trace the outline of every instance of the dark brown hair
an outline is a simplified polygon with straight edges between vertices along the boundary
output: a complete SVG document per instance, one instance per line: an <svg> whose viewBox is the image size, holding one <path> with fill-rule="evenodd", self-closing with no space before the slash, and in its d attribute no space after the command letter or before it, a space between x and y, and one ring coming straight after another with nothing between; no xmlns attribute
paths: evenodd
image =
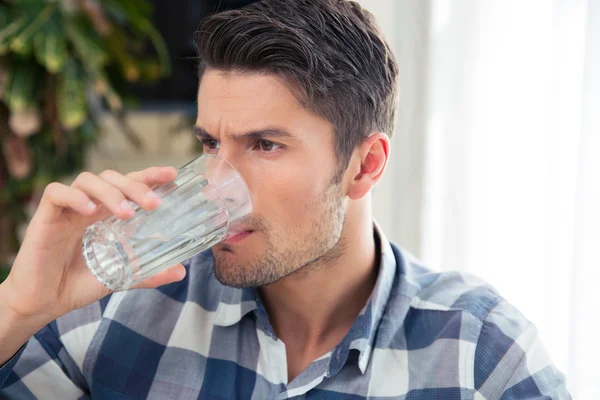
<svg viewBox="0 0 600 400"><path fill-rule="evenodd" d="M263 0L241 9L218 13L205 18L197 31L195 40L199 59L199 79L207 68L228 71L254 72L274 74L283 79L294 92L301 104L330 121L334 127L336 151L343 172L354 149L370 133L380 131L392 135L395 120L397 65L391 50L379 31L372 15L353 1L339 0Z"/></svg>

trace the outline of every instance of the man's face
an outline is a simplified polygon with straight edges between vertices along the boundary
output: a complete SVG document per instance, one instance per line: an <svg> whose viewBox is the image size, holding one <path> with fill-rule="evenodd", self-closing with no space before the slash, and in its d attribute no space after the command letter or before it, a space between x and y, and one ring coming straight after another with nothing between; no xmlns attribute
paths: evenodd
<svg viewBox="0 0 600 400"><path fill-rule="evenodd" d="M262 286L276 281L317 260L326 261L336 257L343 248L340 238L344 222L345 196L342 189L343 184L334 181L337 163L334 147L333 127L330 122L302 107L291 92L277 77L270 75L228 73L207 69L202 78L198 95L198 110L196 134L203 143L205 153L218 154L232 163L249 186L254 207L253 217L247 227L249 233L213 247L216 277L224 284L239 287Z"/></svg>

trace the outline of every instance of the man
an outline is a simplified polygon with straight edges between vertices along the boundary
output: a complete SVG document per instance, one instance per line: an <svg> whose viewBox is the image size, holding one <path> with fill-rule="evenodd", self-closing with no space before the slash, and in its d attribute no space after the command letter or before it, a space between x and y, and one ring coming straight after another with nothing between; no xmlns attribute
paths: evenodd
<svg viewBox="0 0 600 400"><path fill-rule="evenodd" d="M394 129L397 67L391 52L370 15L354 2L330 0L268 0L240 10L216 14L202 22L196 40L200 62L196 134L207 152L230 160L249 185L254 205L254 217L243 233L143 283L138 289L110 294L85 268L80 249L84 227L110 213L125 220L133 215L126 198L149 210L161 206L149 186L173 180L173 168L154 168L124 176L113 171L81 174L70 187L55 183L48 186L7 281L0 286L0 367L0 385L3 398L26 398L283 399L287 398L492 399L569 398L561 374L554 369L540 344L534 326L489 287L474 278L455 273L432 273L405 252L390 244L371 216L371 191L384 172L389 155L389 135Z"/></svg>

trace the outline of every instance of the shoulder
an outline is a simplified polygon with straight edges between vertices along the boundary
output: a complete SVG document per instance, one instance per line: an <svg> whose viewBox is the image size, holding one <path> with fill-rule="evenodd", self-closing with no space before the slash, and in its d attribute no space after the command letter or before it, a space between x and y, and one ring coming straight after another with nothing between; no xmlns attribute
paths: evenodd
<svg viewBox="0 0 600 400"><path fill-rule="evenodd" d="M405 323L407 339L420 340L429 337L432 342L441 338L455 340L462 349L470 349L460 357L468 357L462 360L474 369L481 380L485 380L509 352L513 352L515 357L521 357L516 362L524 356L530 340L537 336L537 328L516 307L503 298L493 286L473 275L456 271L438 272L429 271L421 267L417 273L413 270L412 282L416 287L415 293L411 300Z"/></svg>
<svg viewBox="0 0 600 400"><path fill-rule="evenodd" d="M429 268L409 253L393 246L396 261L397 275L392 293L403 296L401 301L407 303L410 311L414 314L460 315L462 323L469 322L473 325L480 327L494 309L494 315L502 314L509 318L525 320L522 314L515 308L509 305L494 287L476 276L466 273L455 271L435 271Z"/></svg>
<svg viewBox="0 0 600 400"><path fill-rule="evenodd" d="M455 271L437 272L430 270L409 254L395 247L394 251L397 261L397 275L394 289L396 293L394 307L406 309L403 321L396 326L395 343L397 348L399 343L409 351L416 350L414 358L422 361L433 359L437 360L431 371L432 375L442 364L450 362L447 370L452 370L450 364L460 366L461 374L455 378L465 387L473 387L487 398L500 397L504 390L521 390L545 394L558 393L557 398L562 398L565 392L562 374L556 370L542 344L536 326L486 282L470 274Z"/></svg>
<svg viewBox="0 0 600 400"><path fill-rule="evenodd" d="M393 330L397 338L401 337L408 350L426 348L441 340L448 346L459 346L470 354L459 354L459 357L474 357L479 347L484 348L497 338L506 337L505 345L515 341L532 326L522 313L504 299L495 288L484 281L470 274L454 271L432 271L407 252L393 246L396 260L396 276L388 306L388 313L393 313L404 318L395 319Z"/></svg>

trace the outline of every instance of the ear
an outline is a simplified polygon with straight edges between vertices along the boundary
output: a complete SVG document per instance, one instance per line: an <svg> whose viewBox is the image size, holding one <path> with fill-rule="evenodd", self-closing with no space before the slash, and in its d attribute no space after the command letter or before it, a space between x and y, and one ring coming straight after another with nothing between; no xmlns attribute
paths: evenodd
<svg viewBox="0 0 600 400"><path fill-rule="evenodd" d="M349 169L353 174L352 180L349 183L347 194L352 200L358 200L365 196L376 184L380 179L385 169L389 157L390 145L389 137L383 133L379 132L371 135L362 142L355 150L352 156Z"/></svg>

